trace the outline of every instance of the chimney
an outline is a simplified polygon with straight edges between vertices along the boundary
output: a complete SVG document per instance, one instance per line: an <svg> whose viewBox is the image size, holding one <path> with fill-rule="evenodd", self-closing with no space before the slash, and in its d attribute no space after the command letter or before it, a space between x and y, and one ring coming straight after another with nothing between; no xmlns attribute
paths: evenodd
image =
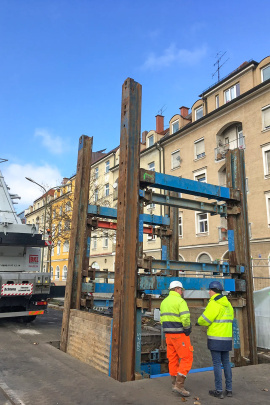
<svg viewBox="0 0 270 405"><path fill-rule="evenodd" d="M145 144L146 142L146 137L148 133L148 131L143 131L142 134L142 144Z"/></svg>
<svg viewBox="0 0 270 405"><path fill-rule="evenodd" d="M70 178L66 178L64 177L61 183L63 185L65 185L69 179Z"/></svg>
<svg viewBox="0 0 270 405"><path fill-rule="evenodd" d="M180 108L180 113L183 118L185 118L189 113L189 108L188 108L184 106L183 106L181 107Z"/></svg>
<svg viewBox="0 0 270 405"><path fill-rule="evenodd" d="M162 133L164 130L164 116L160 115L156 115L156 132L158 133Z"/></svg>

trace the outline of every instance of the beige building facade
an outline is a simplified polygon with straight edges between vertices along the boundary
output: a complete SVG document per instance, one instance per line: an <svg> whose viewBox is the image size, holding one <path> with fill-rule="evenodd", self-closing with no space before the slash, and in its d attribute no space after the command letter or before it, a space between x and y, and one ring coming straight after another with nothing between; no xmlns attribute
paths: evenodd
<svg viewBox="0 0 270 405"><path fill-rule="evenodd" d="M184 106L170 119L168 128L164 129L164 116L156 115L156 129L142 132L140 163L142 168L211 184L226 186L225 156L229 149L241 148L245 150L245 161L249 224L252 260L255 276L270 278L270 64L270 57L266 57L259 63L254 61L246 62L225 78L203 92L190 109ZM179 213L179 260L186 261L205 262L228 259L227 224L226 219L208 214L182 209ZM108 153L96 152L92 158L90 189L90 204L117 208L119 165L119 146ZM115 261L115 231L108 229L92 230L89 264L96 269L107 272L106 281L113 282ZM161 259L161 240L157 237L144 235L144 251L147 256ZM151 204L145 207L145 213L163 216L166 208ZM37 200L26 216L28 222L36 221L36 216L42 208L37 206ZM198 198L182 194L182 198ZM105 281L102 278L96 281Z"/></svg>

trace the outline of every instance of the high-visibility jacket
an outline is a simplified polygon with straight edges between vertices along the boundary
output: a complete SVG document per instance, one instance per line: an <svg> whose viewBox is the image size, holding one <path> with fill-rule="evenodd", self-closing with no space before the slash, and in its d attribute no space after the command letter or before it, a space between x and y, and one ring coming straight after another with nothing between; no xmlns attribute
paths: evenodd
<svg viewBox="0 0 270 405"><path fill-rule="evenodd" d="M207 306L205 310L198 320L198 324L201 325L208 326L207 332L208 342L208 349L218 351L228 351L232 350L232 325L234 317L234 312L232 307L230 303L226 297L220 294L216 294L211 297Z"/></svg>
<svg viewBox="0 0 270 405"><path fill-rule="evenodd" d="M189 309L186 302L180 295L180 294L175 291L170 291L168 296L162 302L160 308L160 321L163 326L164 333L184 333L185 329L189 329L191 325L190 324L190 314Z"/></svg>

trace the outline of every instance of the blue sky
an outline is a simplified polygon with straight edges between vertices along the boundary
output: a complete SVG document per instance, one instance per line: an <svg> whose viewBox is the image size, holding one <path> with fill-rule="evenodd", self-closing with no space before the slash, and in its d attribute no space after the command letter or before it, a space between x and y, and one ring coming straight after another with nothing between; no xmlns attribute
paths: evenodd
<svg viewBox="0 0 270 405"><path fill-rule="evenodd" d="M245 0L223 1L129 0L24 0L0 0L0 7L0 90L0 111L1 157L9 160L0 167L12 192L20 194L22 198L17 210L25 209L40 193L40 189L25 180L25 176L31 177L46 187L58 185L63 177L68 177L75 173L76 167L78 139L82 133L94 137L94 150L105 149L110 150L119 144L120 128L121 87L126 78L130 77L142 84L142 130L155 129L155 116L163 106L166 125L181 106L191 107L203 90L217 81L217 76L213 79L215 57L218 52L227 52L222 61L229 59L221 69L221 77L227 75L245 61L252 59L259 61L270 54L267 20L270 12L270 0L259 0L250 4Z"/></svg>

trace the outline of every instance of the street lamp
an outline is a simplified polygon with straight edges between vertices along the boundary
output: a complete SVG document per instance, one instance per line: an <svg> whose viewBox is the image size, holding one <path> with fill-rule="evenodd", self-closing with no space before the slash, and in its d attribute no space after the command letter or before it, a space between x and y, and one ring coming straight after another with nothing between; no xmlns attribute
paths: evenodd
<svg viewBox="0 0 270 405"><path fill-rule="evenodd" d="M45 238L46 225L46 221L47 203L47 192L45 188L43 186L32 179L27 177L25 177L27 180L37 185L43 189L45 194L45 205L44 222L43 237ZM42 273L43 271L43 265L44 253L44 249L43 247L42 251L41 268Z"/></svg>

